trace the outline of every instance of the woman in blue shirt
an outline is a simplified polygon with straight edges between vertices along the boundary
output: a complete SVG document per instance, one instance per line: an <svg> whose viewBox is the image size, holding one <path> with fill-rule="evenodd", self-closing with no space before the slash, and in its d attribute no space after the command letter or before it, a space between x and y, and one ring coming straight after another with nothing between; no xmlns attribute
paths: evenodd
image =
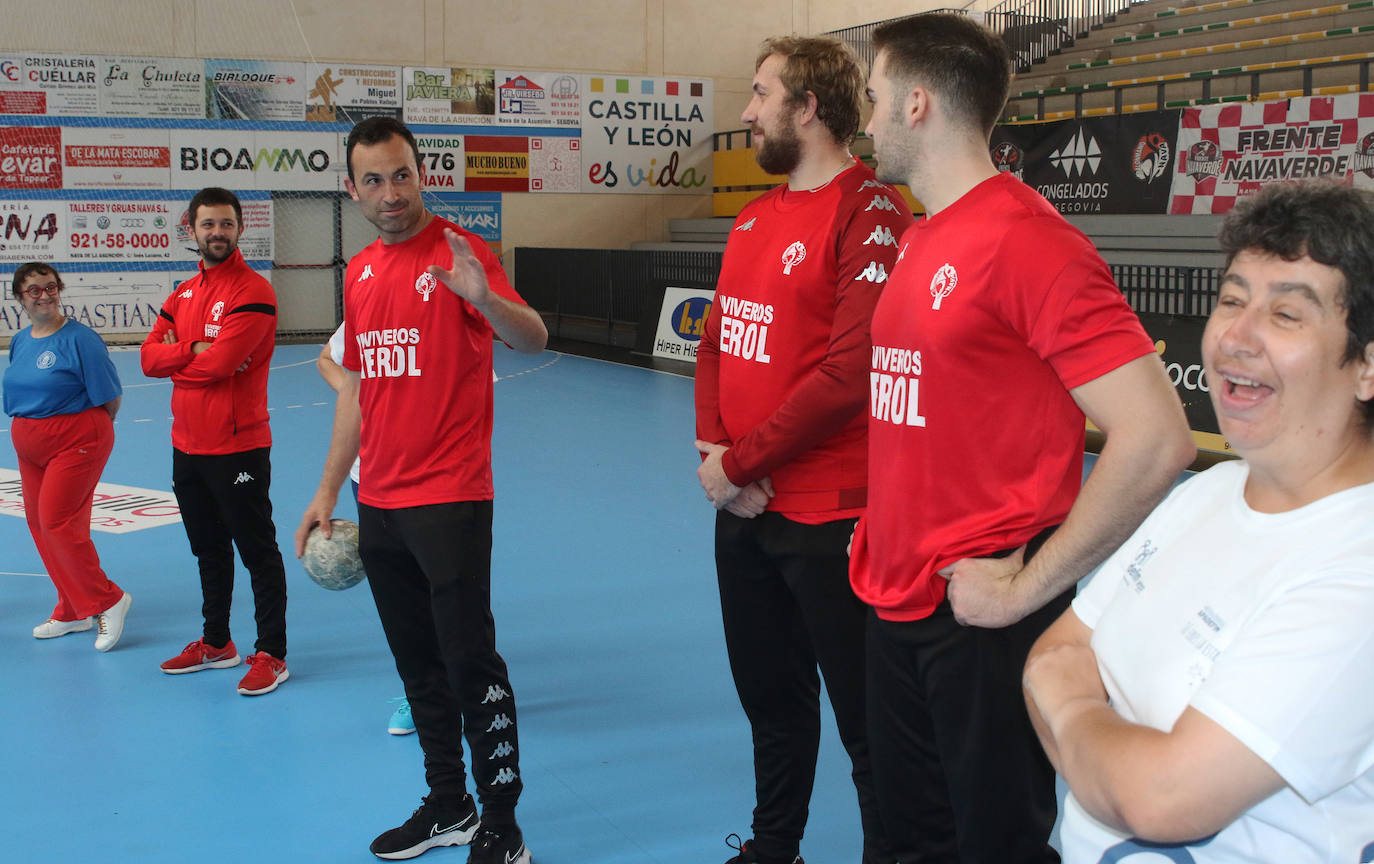
<svg viewBox="0 0 1374 864"><path fill-rule="evenodd" d="M20 265L13 278L13 294L30 318L31 326L14 335L10 345L10 363L3 377L3 411L12 417L11 438L17 453L27 523L39 553L56 588L59 600L49 619L32 630L35 638L48 639L98 627L95 649L108 652L119 640L131 598L104 574L89 533L94 490L114 444L113 419L120 404L122 388L107 349L98 333L63 314L60 295L64 286L56 270L49 263L33 262Z"/></svg>

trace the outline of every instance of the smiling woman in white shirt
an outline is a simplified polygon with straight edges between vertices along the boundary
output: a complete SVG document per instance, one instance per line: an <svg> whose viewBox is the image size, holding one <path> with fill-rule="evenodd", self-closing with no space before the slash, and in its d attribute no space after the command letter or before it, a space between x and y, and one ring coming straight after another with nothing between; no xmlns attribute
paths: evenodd
<svg viewBox="0 0 1374 864"><path fill-rule="evenodd" d="M1207 381L1222 433L1242 460L1220 464L1180 485L1107 562L1031 652L1024 675L1027 703L1042 744L1070 788L1061 835L1067 864L1170 860L1200 864L1250 861L1361 862L1374 856L1374 574L1374 433L1374 197L1344 185L1312 183L1272 185L1236 206L1219 233L1227 264L1202 346Z"/></svg>

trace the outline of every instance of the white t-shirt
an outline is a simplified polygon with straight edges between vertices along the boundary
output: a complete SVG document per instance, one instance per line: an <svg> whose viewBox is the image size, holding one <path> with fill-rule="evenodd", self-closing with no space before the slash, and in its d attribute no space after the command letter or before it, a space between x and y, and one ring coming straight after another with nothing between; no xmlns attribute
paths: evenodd
<svg viewBox="0 0 1374 864"><path fill-rule="evenodd" d="M1263 759L1289 784L1211 838L1175 847L1147 847L1093 820L1069 793L1061 834L1066 864L1142 864L1166 861L1218 864L1240 862L1322 862L1352 864L1374 860L1374 529L1374 484L1348 489L1293 511L1270 515L1252 510L1241 496L1249 469L1243 461L1220 464L1179 486L1105 564L1074 602L1076 615L1093 630L1092 643L1112 706L1125 720L1169 731L1188 705L1203 713Z"/></svg>
<svg viewBox="0 0 1374 864"><path fill-rule="evenodd" d="M332 361L341 367L344 349L344 323L340 324L329 340L328 345ZM360 458L355 458L349 472L350 479L355 483L359 482L360 472Z"/></svg>

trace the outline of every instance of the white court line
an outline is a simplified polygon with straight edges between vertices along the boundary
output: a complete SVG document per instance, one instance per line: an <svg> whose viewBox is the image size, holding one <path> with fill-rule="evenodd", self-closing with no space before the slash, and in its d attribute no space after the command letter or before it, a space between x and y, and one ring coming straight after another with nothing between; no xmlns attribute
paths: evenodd
<svg viewBox="0 0 1374 864"><path fill-rule="evenodd" d="M48 574L44 573L11 572L13 571L0 571L0 576L24 576L41 577L46 578Z"/></svg>
<svg viewBox="0 0 1374 864"><path fill-rule="evenodd" d="M642 369L649 372L683 378L693 378L694 375L632 364L621 363L617 361L575 354L568 352L553 352L564 356L568 356L583 360L617 366Z"/></svg>
<svg viewBox="0 0 1374 864"><path fill-rule="evenodd" d="M171 384L170 378L135 384L126 384L122 385L124 390L155 386L166 386ZM296 367L309 364L313 365L317 363L317 358L276 366L269 366L269 371L274 371Z"/></svg>
<svg viewBox="0 0 1374 864"><path fill-rule="evenodd" d="M542 370L551 366L558 362L562 355L560 352L550 351L555 357L539 366L512 373L505 376L498 376L494 378L494 383Z"/></svg>

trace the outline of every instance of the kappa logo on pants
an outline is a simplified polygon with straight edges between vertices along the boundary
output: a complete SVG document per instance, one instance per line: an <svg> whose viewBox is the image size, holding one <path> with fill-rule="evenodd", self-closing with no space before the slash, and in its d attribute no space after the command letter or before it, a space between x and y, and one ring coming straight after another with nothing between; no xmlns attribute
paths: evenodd
<svg viewBox="0 0 1374 864"><path fill-rule="evenodd" d="M501 741L495 748L490 756L488 757L489 761L499 758L503 758L510 755L514 752L514 746L508 741Z"/></svg>
<svg viewBox="0 0 1374 864"><path fill-rule="evenodd" d="M244 471L239 473L233 482L233 485L238 485L243 483L252 481L254 478L248 472Z"/></svg>
<svg viewBox="0 0 1374 864"><path fill-rule="evenodd" d="M508 767L500 769L493 780L493 784L508 784L518 779L514 770Z"/></svg>
<svg viewBox="0 0 1374 864"><path fill-rule="evenodd" d="M513 721L505 714L503 713L496 716L486 731L490 732L503 730L513 725Z"/></svg>
<svg viewBox="0 0 1374 864"><path fill-rule="evenodd" d="M488 704L497 702L506 698L511 694L503 688L497 685L489 685L484 698L480 704Z"/></svg>

